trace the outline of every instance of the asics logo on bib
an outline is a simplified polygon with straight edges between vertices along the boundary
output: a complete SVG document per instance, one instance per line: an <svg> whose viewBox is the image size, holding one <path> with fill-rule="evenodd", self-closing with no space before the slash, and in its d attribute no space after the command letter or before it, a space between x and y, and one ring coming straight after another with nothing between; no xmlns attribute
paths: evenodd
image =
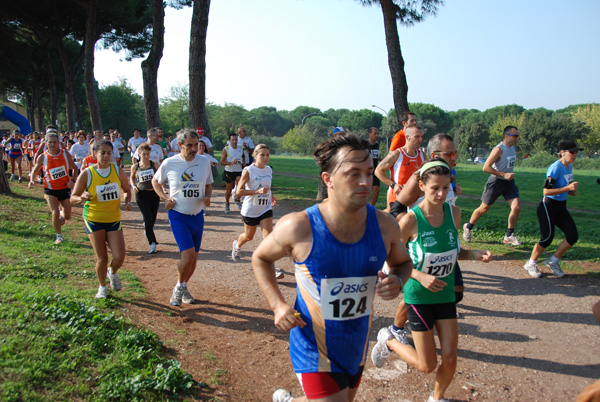
<svg viewBox="0 0 600 402"><path fill-rule="evenodd" d="M345 285L344 282L340 282L334 286L331 290L330 295L335 296L341 292L346 293L360 293L368 291L368 283L359 284L355 284Z"/></svg>
<svg viewBox="0 0 600 402"><path fill-rule="evenodd" d="M109 183L100 187L100 194L110 191L114 191L116 189L117 185L117 183Z"/></svg>
<svg viewBox="0 0 600 402"><path fill-rule="evenodd" d="M187 183L183 185L183 189L200 189L200 185L196 183Z"/></svg>
<svg viewBox="0 0 600 402"><path fill-rule="evenodd" d="M452 255L436 255L435 258L429 261L430 264L441 263L442 263L454 260L454 256Z"/></svg>

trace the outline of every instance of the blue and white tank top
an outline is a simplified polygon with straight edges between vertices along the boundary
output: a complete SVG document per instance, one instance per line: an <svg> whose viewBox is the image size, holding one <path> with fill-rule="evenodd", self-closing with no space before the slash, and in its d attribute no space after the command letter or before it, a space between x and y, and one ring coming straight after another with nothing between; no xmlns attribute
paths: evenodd
<svg viewBox="0 0 600 402"><path fill-rule="evenodd" d="M369 331L372 317L372 308L378 272L387 258L387 254L378 223L375 208L368 205L367 221L365 233L358 242L350 244L342 243L331 234L322 217L317 204L306 210L310 221L313 239L311 251L306 259L301 262L295 261L295 275L297 283L297 296L295 308L307 324L304 328L293 328L290 334L290 355L296 373L325 372L340 372L353 376L365 362L367 356Z"/></svg>

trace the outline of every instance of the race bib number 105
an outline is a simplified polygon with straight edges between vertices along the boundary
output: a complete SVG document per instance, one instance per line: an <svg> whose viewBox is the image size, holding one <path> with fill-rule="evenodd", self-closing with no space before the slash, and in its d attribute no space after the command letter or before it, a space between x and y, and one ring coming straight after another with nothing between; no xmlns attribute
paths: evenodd
<svg viewBox="0 0 600 402"><path fill-rule="evenodd" d="M335 320L339 321L359 318L365 316L372 314L372 307L375 291L375 287L377 280L377 276L370 277L328 278L321 280L321 308L323 318L327 320Z"/></svg>

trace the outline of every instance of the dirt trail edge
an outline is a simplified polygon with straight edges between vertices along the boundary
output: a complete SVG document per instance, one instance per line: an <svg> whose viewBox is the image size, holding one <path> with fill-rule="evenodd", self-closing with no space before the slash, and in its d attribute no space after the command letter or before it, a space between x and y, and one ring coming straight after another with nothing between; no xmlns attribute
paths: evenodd
<svg viewBox="0 0 600 402"><path fill-rule="evenodd" d="M141 215L134 202L134 211L122 213L128 255L124 267L138 276L148 291L147 298L133 301L126 313L133 321L157 333L185 370L209 386L194 400L243 401L270 401L273 390L278 387L288 388L296 395L302 394L289 358L288 336L275 328L272 314L253 276L251 265L251 254L261 240L260 234L243 247L240 262L231 261L231 245L243 228L237 208L232 203L232 212L225 215L223 191L219 188L213 192L213 205L208 209L202 246L196 272L188 286L197 303L180 307L170 306L169 299L176 280L176 266L179 256L162 203L156 227L159 254L149 255ZM600 295L599 280L583 275L568 274L560 280L546 272L542 279L531 279L522 268L523 261L502 260L486 264L478 262L461 262L466 288L464 301L460 304L458 359L457 373L445 396L453 401L573 401L583 388L600 378L600 327L591 314L590 308ZM369 360L355 401L424 401L433 388L434 374L424 374L406 366L398 357L391 357L382 369L376 369ZM392 322L398 301L386 302L376 298L375 313L370 336L370 348L374 345L378 329ZM296 296L293 263L289 258L277 264L287 274L279 285L286 298L292 304ZM276 219L291 211L287 205L274 207Z"/></svg>

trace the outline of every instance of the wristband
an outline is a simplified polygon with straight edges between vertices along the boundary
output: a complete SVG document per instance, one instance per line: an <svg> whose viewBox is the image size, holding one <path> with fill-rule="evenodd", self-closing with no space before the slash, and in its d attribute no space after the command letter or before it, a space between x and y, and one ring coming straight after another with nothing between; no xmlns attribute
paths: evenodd
<svg viewBox="0 0 600 402"><path fill-rule="evenodd" d="M391 188L393 191L396 185L396 183L392 183Z"/></svg>

